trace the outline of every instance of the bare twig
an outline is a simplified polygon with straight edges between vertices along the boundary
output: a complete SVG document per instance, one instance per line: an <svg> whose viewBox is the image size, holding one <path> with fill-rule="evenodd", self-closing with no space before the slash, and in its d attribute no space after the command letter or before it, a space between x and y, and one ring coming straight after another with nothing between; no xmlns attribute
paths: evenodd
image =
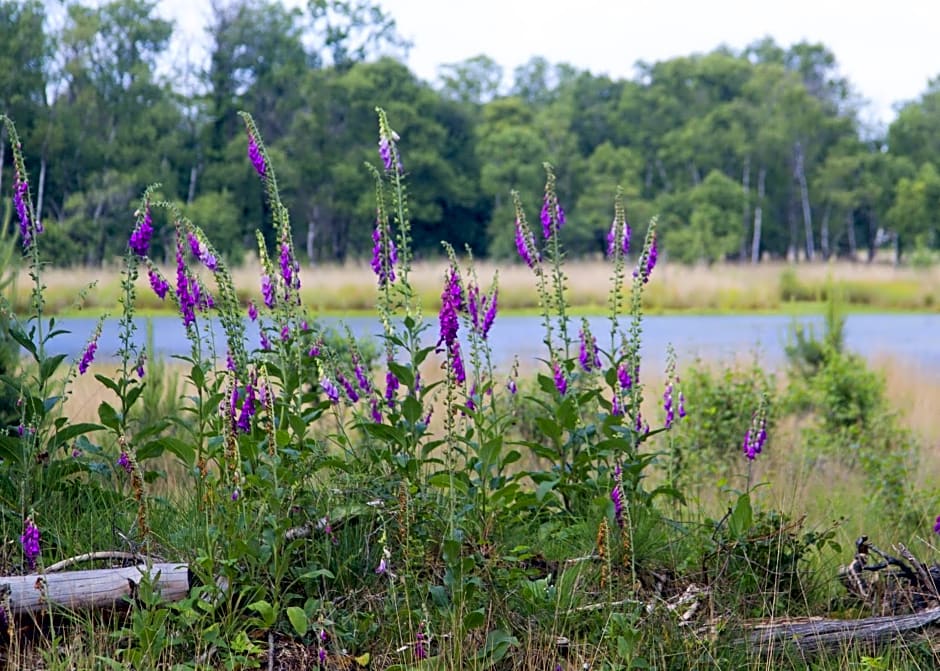
<svg viewBox="0 0 940 671"><path fill-rule="evenodd" d="M75 565L81 563L98 560L111 559L131 560L137 563L145 562L148 558L139 554L121 551L96 551L64 559L49 566L44 569L44 573L53 573ZM165 561L157 557L150 557L151 560L160 563Z"/></svg>

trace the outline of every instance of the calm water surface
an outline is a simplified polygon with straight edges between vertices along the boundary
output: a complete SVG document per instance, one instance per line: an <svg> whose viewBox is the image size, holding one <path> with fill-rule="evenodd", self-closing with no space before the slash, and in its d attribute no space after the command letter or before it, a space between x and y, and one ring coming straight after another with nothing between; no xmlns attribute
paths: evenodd
<svg viewBox="0 0 940 671"><path fill-rule="evenodd" d="M643 356L663 360L666 344L672 343L682 361L695 357L724 360L757 354L766 367L778 367L784 359L783 349L794 317L782 315L704 316L647 316L643 322ZM940 332L940 314L865 314L847 316L846 339L849 348L871 359L886 356L914 365L940 372L940 340L934 335ZM490 335L494 361L499 366L508 366L516 353L523 362L544 356L543 329L538 316L501 316L496 319ZM71 332L54 339L49 346L49 353L64 353L71 357L79 357L95 326L95 318L64 318L55 325ZM156 354L166 356L189 353L190 346L178 317L150 317L153 326ZM381 325L375 317L352 317L346 319L322 318L318 321L325 326L337 326L344 322L357 337L381 333ZM98 347L98 361L114 357L119 347L117 319L105 323ZM602 349L610 345L610 321L602 316L588 319ZM208 344L213 338L224 356L224 336L218 321L212 321L204 339ZM813 326L818 334L822 332L822 317L801 317L797 321ZM257 324L248 323L249 347L257 346L259 336ZM436 317L425 333L429 345L437 341ZM137 338L142 343L146 337L146 319L139 319ZM579 325L577 320L569 328L576 339Z"/></svg>

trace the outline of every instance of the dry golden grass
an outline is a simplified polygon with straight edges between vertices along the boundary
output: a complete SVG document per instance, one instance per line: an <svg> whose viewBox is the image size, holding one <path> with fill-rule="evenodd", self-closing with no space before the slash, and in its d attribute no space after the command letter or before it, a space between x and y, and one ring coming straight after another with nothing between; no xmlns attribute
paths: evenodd
<svg viewBox="0 0 940 671"><path fill-rule="evenodd" d="M848 303L882 309L924 310L940 307L940 268L923 270L880 264L842 264L807 264L765 263L758 266L727 264L694 267L664 263L655 269L654 280L646 288L644 302L648 310L741 312L779 309L786 300L816 301L822 299L828 280L838 283ZM375 310L376 280L366 262L351 262L344 265L305 266L302 271L304 303L315 312L344 313ZM78 288L97 281L97 286L86 299L86 307L115 310L120 293L119 268L51 269L44 271L47 304L51 313L74 309ZM578 261L566 263L570 306L584 310L602 312L607 304L611 269L608 263L596 261ZM519 263L477 262L478 275L486 287L495 273L499 272L500 304L503 309L536 309L537 297L533 272ZM416 263L412 271L411 282L425 310L437 309L446 263L440 261ZM247 264L234 270L235 284L243 301L260 299L260 265ZM138 306L147 309L167 309L153 294L144 275L138 282ZM15 300L16 311L24 311L29 303L30 280L24 273L19 278ZM165 268L164 273L172 279L175 269Z"/></svg>

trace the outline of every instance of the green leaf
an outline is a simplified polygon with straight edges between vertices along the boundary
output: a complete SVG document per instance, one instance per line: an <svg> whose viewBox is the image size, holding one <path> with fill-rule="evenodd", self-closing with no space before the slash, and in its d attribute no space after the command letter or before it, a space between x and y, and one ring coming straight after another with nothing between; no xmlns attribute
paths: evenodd
<svg viewBox="0 0 940 671"><path fill-rule="evenodd" d="M409 389L414 386L414 375L411 370L412 369L397 362L391 361L393 362L389 362L389 369L398 379L403 386Z"/></svg>
<svg viewBox="0 0 940 671"><path fill-rule="evenodd" d="M57 355L48 357L40 364L39 375L41 380L49 380L61 364L67 355L63 354L59 354Z"/></svg>
<svg viewBox="0 0 940 671"><path fill-rule="evenodd" d="M550 491L560 482L557 480L547 480L540 483L539 484L536 490L536 501L541 502Z"/></svg>
<svg viewBox="0 0 940 671"><path fill-rule="evenodd" d="M50 444L50 448L56 448L81 435L92 432L105 429L106 427L100 424L92 423L77 423L68 425L56 432Z"/></svg>
<svg viewBox="0 0 940 671"><path fill-rule="evenodd" d="M485 624L486 618L483 609L471 611L465 615L463 624L467 630L480 628Z"/></svg>
<svg viewBox="0 0 940 671"><path fill-rule="evenodd" d="M276 615L274 609L271 604L264 600L259 600L248 605L248 609L257 612L260 616L264 625L267 627L272 627L276 621Z"/></svg>
<svg viewBox="0 0 940 671"><path fill-rule="evenodd" d="M112 391L117 395L120 396L120 388L117 382L109 377L101 374L95 374L95 379L99 381L103 385Z"/></svg>
<svg viewBox="0 0 940 671"><path fill-rule="evenodd" d="M295 606L291 606L286 609L288 618L296 633L301 637L305 636L308 630L308 617L302 608Z"/></svg>
<svg viewBox="0 0 940 671"><path fill-rule="evenodd" d="M149 442L137 449L136 454L137 459L144 460L159 457L164 451L168 451L178 457L185 465L190 467L194 465L195 461L195 448L190 444L177 438L166 436Z"/></svg>
<svg viewBox="0 0 940 671"><path fill-rule="evenodd" d="M120 431L120 421L119 416L115 409L108 403L106 401L102 401L98 408L98 415L100 420L103 425L115 431Z"/></svg>
<svg viewBox="0 0 940 671"><path fill-rule="evenodd" d="M743 493L738 499L729 520L729 529L734 537L741 537L751 528L753 520L753 513L749 495L748 493Z"/></svg>

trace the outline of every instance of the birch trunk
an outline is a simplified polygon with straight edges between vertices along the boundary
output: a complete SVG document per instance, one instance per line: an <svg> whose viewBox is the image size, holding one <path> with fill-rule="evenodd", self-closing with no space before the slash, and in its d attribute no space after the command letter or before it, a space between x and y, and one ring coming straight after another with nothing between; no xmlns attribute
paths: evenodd
<svg viewBox="0 0 940 671"><path fill-rule="evenodd" d="M846 214L846 225L850 256L853 263L858 261L857 250L857 246L853 213L851 211Z"/></svg>
<svg viewBox="0 0 940 671"><path fill-rule="evenodd" d="M828 203L825 209L821 225L821 238L820 243L821 251L824 260L828 260L830 257L829 224L831 209L831 203Z"/></svg>
<svg viewBox="0 0 940 671"><path fill-rule="evenodd" d="M44 189L47 167L47 161L45 149L42 154L40 166L40 172L38 181L36 206L35 213L37 225L42 221L42 215L44 195Z"/></svg>
<svg viewBox="0 0 940 671"><path fill-rule="evenodd" d="M756 265L760 260L760 250L762 219L762 208L765 189L766 168L761 166L758 173L757 196L754 213L753 235L752 239L751 258L751 263Z"/></svg>
<svg viewBox="0 0 940 671"><path fill-rule="evenodd" d="M813 261L815 256L814 236L812 223L811 208L808 193L808 188L804 166L804 155L801 143L797 141L794 148L795 156L795 174L799 184L805 233L805 247L808 261Z"/></svg>
<svg viewBox="0 0 940 671"><path fill-rule="evenodd" d="M739 256L742 262L747 256L747 239L750 217L750 156L745 158L742 176L743 205L742 216L742 232Z"/></svg>

